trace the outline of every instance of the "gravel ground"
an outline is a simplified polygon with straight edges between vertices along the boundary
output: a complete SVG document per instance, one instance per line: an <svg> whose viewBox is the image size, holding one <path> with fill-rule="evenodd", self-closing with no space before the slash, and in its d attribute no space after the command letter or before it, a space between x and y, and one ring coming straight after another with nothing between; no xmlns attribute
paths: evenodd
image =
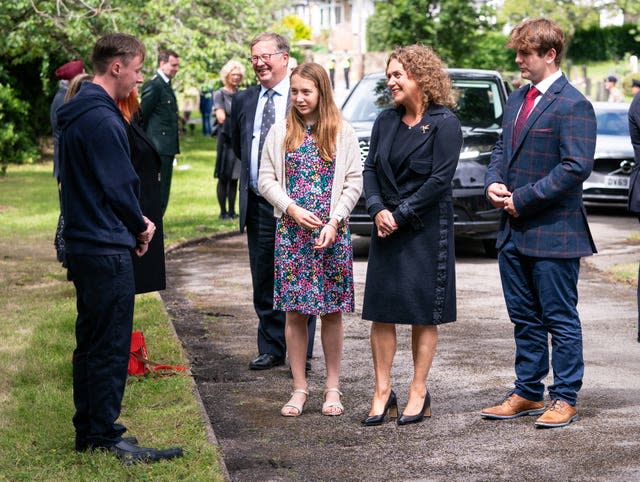
<svg viewBox="0 0 640 482"><path fill-rule="evenodd" d="M497 402L512 386L514 343L503 300L496 261L484 258L475 246L458 246L457 264L458 322L440 327L440 343L430 376L433 416L422 424L400 427L391 422L378 427L364 427L359 423L368 411L374 383L368 340L369 324L360 317L366 258L355 260L357 311L346 316L342 388L346 414L341 417L321 416L324 365L318 329L310 382L311 395L301 418L284 418L278 414L292 387L288 366L261 372L248 371L248 363L256 354L256 320L251 301L251 287L245 236L238 235L203 240L173 249L168 256L168 289L161 294L173 324L190 358L193 373L231 481L315 480L365 481L488 481L513 479L528 481L640 481L640 362L640 345L636 340L636 317L635 286L612 283L603 271L610 263L636 260L640 256L637 247L630 247L622 241L637 225L636 219L619 216L613 228L608 220L598 217L590 222L601 253L582 262L579 308L583 324L586 371L579 402L580 421L562 429L535 430L532 416L508 421L486 421L478 415L483 406ZM410 330L401 326L393 373L395 390L402 410L411 374Z"/></svg>

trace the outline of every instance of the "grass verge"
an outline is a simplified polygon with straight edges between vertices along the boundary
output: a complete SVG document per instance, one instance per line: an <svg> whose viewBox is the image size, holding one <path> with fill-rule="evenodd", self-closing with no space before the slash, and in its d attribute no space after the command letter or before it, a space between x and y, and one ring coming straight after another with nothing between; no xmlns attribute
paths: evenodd
<svg viewBox="0 0 640 482"><path fill-rule="evenodd" d="M144 445L161 447L179 445L185 449L185 457L174 461L125 467L111 455L100 453L76 454L73 449L74 434L72 424L71 355L74 347L75 295L73 285L66 280L66 273L56 261L52 242L58 215L58 199L50 162L27 166L11 166L6 177L0 177L0 286L0 311L2 315L0 326L0 480L22 481L167 480L223 480L217 448L208 442L204 423L193 393L194 383L188 375L130 378L126 389L121 420ZM219 222L212 175L215 147L215 140L197 135L184 139L182 156L175 174L171 203L165 219L166 244L236 228L234 221ZM137 297L134 328L144 330L151 358L169 363L187 363L179 342L174 337L161 301L155 293Z"/></svg>

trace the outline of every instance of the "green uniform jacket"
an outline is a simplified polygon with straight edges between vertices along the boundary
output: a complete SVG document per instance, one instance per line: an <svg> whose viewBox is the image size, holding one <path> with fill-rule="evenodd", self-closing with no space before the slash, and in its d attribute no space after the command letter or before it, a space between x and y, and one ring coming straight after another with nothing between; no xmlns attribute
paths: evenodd
<svg viewBox="0 0 640 482"><path fill-rule="evenodd" d="M179 137L178 110L176 97L171 86L156 74L142 86L141 105L143 128L154 144L159 154L166 156L172 156L180 152L179 147Z"/></svg>

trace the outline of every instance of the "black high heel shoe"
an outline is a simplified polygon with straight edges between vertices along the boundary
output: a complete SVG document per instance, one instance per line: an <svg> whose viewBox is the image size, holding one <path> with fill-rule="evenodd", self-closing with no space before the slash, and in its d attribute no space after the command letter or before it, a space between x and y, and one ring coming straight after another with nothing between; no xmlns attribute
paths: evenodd
<svg viewBox="0 0 640 482"><path fill-rule="evenodd" d="M384 421L388 412L390 419L397 418L398 414L398 410L397 399L396 395L392 389L385 405L384 409L383 414L368 416L360 422L366 426L374 426L381 425Z"/></svg>
<svg viewBox="0 0 640 482"><path fill-rule="evenodd" d="M415 415L406 416L403 414L398 418L397 423L398 426L412 424L421 422L426 418L431 416L431 408L430 406L431 400L429 392L427 390L421 412Z"/></svg>

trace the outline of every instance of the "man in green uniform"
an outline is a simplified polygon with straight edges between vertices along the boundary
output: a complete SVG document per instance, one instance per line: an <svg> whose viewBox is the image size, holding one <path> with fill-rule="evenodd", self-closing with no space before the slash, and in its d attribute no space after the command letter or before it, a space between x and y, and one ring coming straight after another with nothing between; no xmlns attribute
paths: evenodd
<svg viewBox="0 0 640 482"><path fill-rule="evenodd" d="M143 127L153 142L161 157L161 173L162 207L163 215L168 204L172 175L174 158L179 152L179 120L176 96L171 86L171 80L179 70L179 58L177 53L171 50L161 50L158 56L158 73L143 85L141 104Z"/></svg>

